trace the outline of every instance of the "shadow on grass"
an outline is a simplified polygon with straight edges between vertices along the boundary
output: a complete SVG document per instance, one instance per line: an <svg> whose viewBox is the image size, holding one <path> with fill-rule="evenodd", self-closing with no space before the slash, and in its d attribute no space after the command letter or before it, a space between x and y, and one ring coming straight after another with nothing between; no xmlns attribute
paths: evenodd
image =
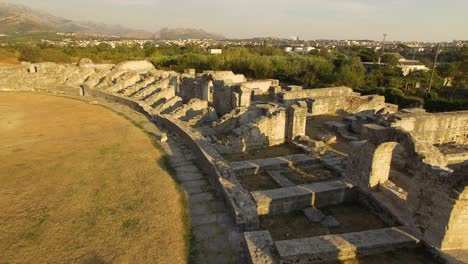
<svg viewBox="0 0 468 264"><path fill-rule="evenodd" d="M83 261L80 263L85 264L109 264L113 262L103 260L96 252L92 252L85 256L84 255Z"/></svg>

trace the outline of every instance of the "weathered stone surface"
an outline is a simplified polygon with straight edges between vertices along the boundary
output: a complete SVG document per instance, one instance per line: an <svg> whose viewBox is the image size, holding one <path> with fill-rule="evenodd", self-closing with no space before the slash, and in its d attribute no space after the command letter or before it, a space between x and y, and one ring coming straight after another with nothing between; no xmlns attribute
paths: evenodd
<svg viewBox="0 0 468 264"><path fill-rule="evenodd" d="M278 94L278 97L280 101L288 106L293 104L299 101L301 101L307 98L327 97L332 96L345 96L354 94L352 88L346 87L329 87L331 88L309 89L300 90L292 91L284 91Z"/></svg>
<svg viewBox="0 0 468 264"><path fill-rule="evenodd" d="M244 238L248 253L249 253L250 260L252 264L274 264L278 263L276 249L273 240L270 235L268 231L259 231L255 232L244 232Z"/></svg>
<svg viewBox="0 0 468 264"><path fill-rule="evenodd" d="M339 227L340 225L340 224L335 217L331 216L327 216L321 220L321 224L326 227Z"/></svg>
<svg viewBox="0 0 468 264"><path fill-rule="evenodd" d="M237 175L243 175L256 174L258 171L263 170L278 169L282 167L288 167L292 165L296 166L301 165L306 165L316 163L319 161L318 159L304 154L293 154L295 155L281 156L281 157L262 159L245 161L231 162L230 165L233 169Z"/></svg>
<svg viewBox="0 0 468 264"><path fill-rule="evenodd" d="M251 193L257 204L257 211L259 215L273 215L290 212L303 209L311 206L322 207L335 204L339 204L352 198L352 194L351 190L352 185L343 181L331 181L329 182L322 182L284 188L262 191L256 191Z"/></svg>
<svg viewBox="0 0 468 264"><path fill-rule="evenodd" d="M304 214L311 222L315 222L316 223L322 221L325 217L325 216L322 211L317 208L313 207L308 207L310 208L303 209Z"/></svg>
<svg viewBox="0 0 468 264"><path fill-rule="evenodd" d="M420 241L408 233L402 228L386 228L361 232L341 234L342 235L331 235L309 238L292 240L280 241L275 242L280 258L280 263L320 263L330 261L337 261L341 260L352 259L359 255L362 256L376 254L394 250L398 248L407 247L415 247Z"/></svg>
<svg viewBox="0 0 468 264"><path fill-rule="evenodd" d="M143 61L145 60L141 61L129 61L123 62L117 65L116 67L119 69L129 71L145 71L154 70L155 68L153 64L148 61Z"/></svg>

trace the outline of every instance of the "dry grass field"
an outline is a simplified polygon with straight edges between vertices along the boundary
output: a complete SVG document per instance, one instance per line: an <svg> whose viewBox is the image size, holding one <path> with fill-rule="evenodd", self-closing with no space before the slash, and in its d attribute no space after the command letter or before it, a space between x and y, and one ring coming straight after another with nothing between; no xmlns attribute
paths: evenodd
<svg viewBox="0 0 468 264"><path fill-rule="evenodd" d="M187 259L186 230L184 223L184 212L183 199L174 181L158 163L163 154L154 147L149 136L126 119L105 108L82 101L53 96L24 93L0 93L0 263L78 263L89 264L118 263L185 263Z"/></svg>

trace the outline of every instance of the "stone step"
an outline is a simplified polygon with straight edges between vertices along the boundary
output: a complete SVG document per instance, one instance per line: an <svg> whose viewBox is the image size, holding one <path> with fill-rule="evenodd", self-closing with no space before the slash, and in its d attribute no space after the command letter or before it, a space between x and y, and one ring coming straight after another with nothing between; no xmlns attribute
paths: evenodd
<svg viewBox="0 0 468 264"><path fill-rule="evenodd" d="M286 263L302 263L307 260L307 263L319 263L333 261L339 261L356 258L356 257L377 254L395 250L401 248L416 247L419 242L419 240L406 231L404 227L394 227L360 232L331 235L301 239L278 241L275 244L279 254L280 261Z"/></svg>
<svg viewBox="0 0 468 264"><path fill-rule="evenodd" d="M156 86L156 85L153 84L146 87L147 88L142 89L136 93L132 94L131 97L137 100L142 100L148 96L153 94L154 93L158 92L161 89Z"/></svg>
<svg viewBox="0 0 468 264"><path fill-rule="evenodd" d="M186 172L182 171L184 172L177 172L176 175L177 179L181 182L183 183L189 181L193 181L205 179L204 175L200 172L199 171L195 172Z"/></svg>
<svg viewBox="0 0 468 264"><path fill-rule="evenodd" d="M351 191L352 185L351 183L344 181L329 181L327 182L321 182L276 189L263 191L256 191L251 193L257 205L257 213L260 215L274 215L291 212L313 206L321 208L330 205L339 204L352 199L355 192Z"/></svg>
<svg viewBox="0 0 468 264"><path fill-rule="evenodd" d="M220 220L219 219L223 217L227 213L217 213L213 214L208 214L192 215L192 226L195 227L197 226L209 224L216 223Z"/></svg>
<svg viewBox="0 0 468 264"><path fill-rule="evenodd" d="M132 86L128 87L122 92L124 96L130 97L135 94L153 84L156 82L156 78L154 77L148 77L142 81Z"/></svg>
<svg viewBox="0 0 468 264"><path fill-rule="evenodd" d="M206 215L224 213L228 212L223 202L214 200L206 202L204 202L192 203L190 209L190 214L193 216Z"/></svg>
<svg viewBox="0 0 468 264"><path fill-rule="evenodd" d="M192 204L196 203L205 202L211 201L216 199L216 197L214 193L212 192L202 192L204 193L193 194L195 195L190 195L189 199L189 203Z"/></svg>

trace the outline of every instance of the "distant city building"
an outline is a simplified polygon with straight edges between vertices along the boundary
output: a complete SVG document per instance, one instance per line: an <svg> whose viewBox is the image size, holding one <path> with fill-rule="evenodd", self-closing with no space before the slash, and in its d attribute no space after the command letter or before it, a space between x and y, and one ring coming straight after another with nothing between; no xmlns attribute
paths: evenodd
<svg viewBox="0 0 468 264"><path fill-rule="evenodd" d="M285 47L284 50L286 52L293 52L293 48L291 47Z"/></svg>
<svg viewBox="0 0 468 264"><path fill-rule="evenodd" d="M385 54L390 54L398 58L398 63L399 64L395 65L401 69L404 76L406 76L412 72L415 71L419 70L423 71L427 71L430 69L424 65L424 64L417 60L408 60L398 53L387 53ZM369 72L373 70L377 67L384 65L387 65L384 63L364 62L362 63L365 69Z"/></svg>
<svg viewBox="0 0 468 264"><path fill-rule="evenodd" d="M210 49L209 52L211 54L222 54L222 49Z"/></svg>
<svg viewBox="0 0 468 264"><path fill-rule="evenodd" d="M401 60L403 61L399 61L399 63L397 66L402 69L404 77L414 71L420 70L424 71L428 71L429 69L429 68L419 61L415 60Z"/></svg>
<svg viewBox="0 0 468 264"><path fill-rule="evenodd" d="M294 50L294 52L299 53L303 53L304 51L304 47L295 47Z"/></svg>

